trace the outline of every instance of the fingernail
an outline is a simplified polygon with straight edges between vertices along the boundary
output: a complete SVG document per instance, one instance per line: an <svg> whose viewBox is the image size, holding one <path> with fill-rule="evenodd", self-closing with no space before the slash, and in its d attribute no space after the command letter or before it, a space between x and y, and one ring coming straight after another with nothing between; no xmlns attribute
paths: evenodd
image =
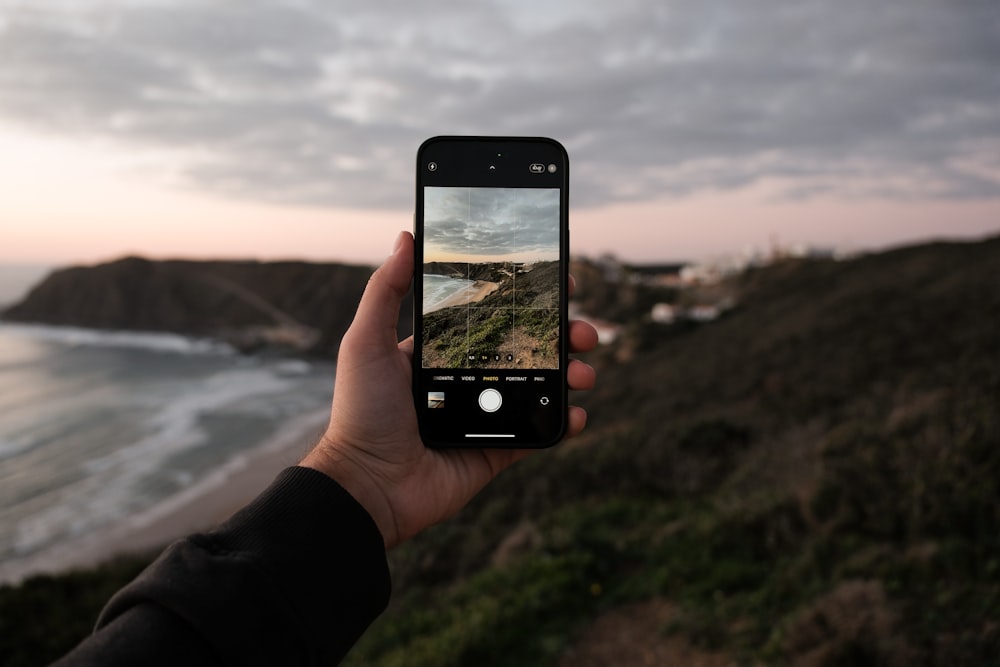
<svg viewBox="0 0 1000 667"><path fill-rule="evenodd" d="M405 232L401 231L397 235L393 247L391 255L395 255L402 245Z"/></svg>

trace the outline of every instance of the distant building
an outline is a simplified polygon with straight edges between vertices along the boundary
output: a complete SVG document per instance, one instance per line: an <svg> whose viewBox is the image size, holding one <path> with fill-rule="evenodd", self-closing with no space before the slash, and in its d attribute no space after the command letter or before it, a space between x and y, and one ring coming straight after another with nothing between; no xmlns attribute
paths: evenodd
<svg viewBox="0 0 1000 667"><path fill-rule="evenodd" d="M708 322L717 319L721 313L721 311L719 307L712 305L698 305L690 309L687 313L687 317L692 320L700 322Z"/></svg>
<svg viewBox="0 0 1000 667"><path fill-rule="evenodd" d="M677 320L678 314L678 310L676 306L666 303L658 303L653 306L651 313L651 319L655 322L661 324L670 324Z"/></svg>

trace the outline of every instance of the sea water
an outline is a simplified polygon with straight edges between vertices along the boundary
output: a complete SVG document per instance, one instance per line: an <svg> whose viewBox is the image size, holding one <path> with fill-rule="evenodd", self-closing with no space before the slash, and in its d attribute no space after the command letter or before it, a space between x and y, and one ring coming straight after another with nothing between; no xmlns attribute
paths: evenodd
<svg viewBox="0 0 1000 667"><path fill-rule="evenodd" d="M433 274L423 274L423 283L424 300L423 305L423 315L439 309L452 295L471 290L476 281Z"/></svg>
<svg viewBox="0 0 1000 667"><path fill-rule="evenodd" d="M25 569L24 564L74 539L163 504L264 443L294 420L316 420L327 414L332 393L333 365L320 362L240 356L223 344L168 334L105 332L71 328L0 324L0 570Z"/></svg>

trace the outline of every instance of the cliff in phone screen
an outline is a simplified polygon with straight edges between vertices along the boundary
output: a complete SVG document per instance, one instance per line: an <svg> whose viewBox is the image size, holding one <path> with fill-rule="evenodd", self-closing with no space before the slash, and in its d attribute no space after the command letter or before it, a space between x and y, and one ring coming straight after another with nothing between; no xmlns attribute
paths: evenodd
<svg viewBox="0 0 1000 667"><path fill-rule="evenodd" d="M474 280L490 283L490 287L481 297L427 313L423 319L424 354L421 365L426 368L517 368L532 369L559 368L559 262L539 262L534 264L490 263L462 265L435 263L425 266L424 273L444 272L455 277L475 276Z"/></svg>

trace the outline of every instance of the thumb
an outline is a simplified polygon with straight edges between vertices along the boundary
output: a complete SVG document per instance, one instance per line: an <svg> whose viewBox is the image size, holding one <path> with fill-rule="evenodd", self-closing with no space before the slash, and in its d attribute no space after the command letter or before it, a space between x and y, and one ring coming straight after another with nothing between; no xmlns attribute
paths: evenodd
<svg viewBox="0 0 1000 667"><path fill-rule="evenodd" d="M342 347L356 342L388 344L395 350L397 343L397 324L401 301L406 294L412 280L414 263L412 234L404 231L398 234L392 253L370 278L361 299L353 322L345 335Z"/></svg>

